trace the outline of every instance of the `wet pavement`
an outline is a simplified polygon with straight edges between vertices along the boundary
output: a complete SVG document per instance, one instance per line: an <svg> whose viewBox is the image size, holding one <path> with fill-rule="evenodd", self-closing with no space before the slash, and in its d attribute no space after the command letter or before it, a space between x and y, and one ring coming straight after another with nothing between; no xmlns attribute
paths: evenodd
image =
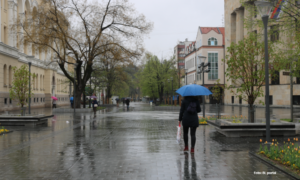
<svg viewBox="0 0 300 180"><path fill-rule="evenodd" d="M184 143L177 144L176 139L178 116L178 111L154 111L148 104L140 103L131 103L130 108L116 107L98 112L95 118L92 113L79 113L75 115L71 113L57 113L54 118L48 120L48 126L31 127L16 127L10 126L6 128L15 132L0 136L0 179L33 179L86 180L90 179L105 180L135 180L154 179L161 180L206 179L290 179L285 174L263 163L248 153L252 151L257 151L259 144L259 138L227 138L217 133L211 125L201 126L197 129L197 140L194 155L182 153ZM51 109L32 109L33 113L51 114ZM276 172L276 175L257 175L253 172ZM207 113L213 113L213 108L208 106ZM277 138L280 143L285 139Z"/></svg>

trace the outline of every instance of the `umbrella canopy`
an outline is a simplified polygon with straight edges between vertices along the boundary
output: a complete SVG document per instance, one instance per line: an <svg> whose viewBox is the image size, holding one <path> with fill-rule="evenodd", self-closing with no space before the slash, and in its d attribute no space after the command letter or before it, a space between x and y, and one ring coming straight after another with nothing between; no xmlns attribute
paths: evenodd
<svg viewBox="0 0 300 180"><path fill-rule="evenodd" d="M191 85L186 85L178 89L176 92L182 96L193 96L208 95L212 94L211 91L204 87L196 84L189 84Z"/></svg>
<svg viewBox="0 0 300 180"><path fill-rule="evenodd" d="M58 100L58 98L54 96L50 97L55 100Z"/></svg>
<svg viewBox="0 0 300 180"><path fill-rule="evenodd" d="M91 99L97 98L97 97L93 95L94 96L90 96Z"/></svg>

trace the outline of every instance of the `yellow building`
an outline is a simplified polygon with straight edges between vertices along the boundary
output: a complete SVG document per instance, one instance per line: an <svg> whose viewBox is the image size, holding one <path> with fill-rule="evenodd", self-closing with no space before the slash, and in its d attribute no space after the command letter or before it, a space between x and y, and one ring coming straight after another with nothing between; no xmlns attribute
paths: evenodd
<svg viewBox="0 0 300 180"><path fill-rule="evenodd" d="M252 13L243 7L240 0L225 0L225 51L232 42L236 43L241 40L250 32L263 32L263 29L254 28L250 29L244 28L244 22L246 18L252 18L252 20L259 18L261 19L259 13L256 15ZM276 72L279 78L273 79L270 75L270 82L269 80L270 88L270 98L270 105L277 106L290 106L290 76L285 75L284 70ZM227 89L225 92L225 104L245 105L249 103L242 100L235 96ZM300 105L300 78L294 78L293 80L294 84L293 89L293 105ZM270 41L276 40L280 40L285 37L279 33L274 37L269 37ZM265 102L265 97L260 97L256 99L255 104L259 104L259 101ZM233 83L230 80L225 83L230 86ZM269 23L270 28L277 28L273 24ZM262 88L264 94L265 89L264 85ZM232 90L235 91L234 87ZM227 69L227 63L226 66Z"/></svg>
<svg viewBox="0 0 300 180"><path fill-rule="evenodd" d="M26 18L26 13L34 10L38 5L37 1L25 0L2 0L0 4L1 6L0 12L1 16L0 21L1 26L0 29L0 65L3 69L0 75L0 111L16 109L19 108L16 101L11 101L9 97L9 91L11 87L13 76L12 67L14 66L19 67L30 62L32 63L31 72L35 74L36 78L32 79L33 84L32 90L34 94L31 100L31 107L51 107L52 103L51 95L58 97L57 106L69 104L70 87L66 77L55 62L51 63L54 59L54 56L50 49L40 49L34 46L33 44L21 43L22 35L17 32L16 28L12 28L13 26L19 19ZM73 67L66 67L70 70Z"/></svg>

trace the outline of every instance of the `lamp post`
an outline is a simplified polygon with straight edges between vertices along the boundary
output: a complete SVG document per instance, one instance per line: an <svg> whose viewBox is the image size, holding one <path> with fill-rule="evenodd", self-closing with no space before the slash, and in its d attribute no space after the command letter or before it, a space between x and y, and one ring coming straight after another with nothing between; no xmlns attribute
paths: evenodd
<svg viewBox="0 0 300 180"><path fill-rule="evenodd" d="M29 68L29 92L28 107L28 113L31 114L30 107L31 109L31 103L30 105L31 101L31 62L28 62Z"/></svg>
<svg viewBox="0 0 300 180"><path fill-rule="evenodd" d="M91 108L91 100L92 93L91 89L92 91L91 86L91 77L90 80L90 93L89 104L89 108Z"/></svg>
<svg viewBox="0 0 300 180"><path fill-rule="evenodd" d="M167 89L167 93L168 105L169 103L169 91ZM167 79L168 83L170 83L170 79Z"/></svg>
<svg viewBox="0 0 300 180"><path fill-rule="evenodd" d="M273 6L271 2L263 1L256 1L254 2L262 18L264 26L264 32L265 50L265 95L266 113L265 111L266 119L266 141L269 143L271 143L270 131L270 121L269 102L269 77L268 60L269 62L268 55L268 41L267 26L270 13Z"/></svg>
<svg viewBox="0 0 300 180"><path fill-rule="evenodd" d="M187 85L187 77L188 69L185 69L185 76L186 74L185 78L186 76L185 81L185 85Z"/></svg>
<svg viewBox="0 0 300 180"><path fill-rule="evenodd" d="M197 56L200 58L201 62L199 66L198 67L199 71L198 72L199 74L202 73L202 85L204 88L204 72L206 72L206 73L210 72L209 66L210 68L210 64L209 62L205 64L204 64L206 57L204 56ZM205 117L205 96L202 96L203 110L203 117ZM208 67L208 69L206 69L204 68Z"/></svg>
<svg viewBox="0 0 300 180"><path fill-rule="evenodd" d="M74 114L76 111L75 112L76 107L76 102L75 101L76 97L75 99L76 95L76 75L77 63L75 63L74 66L74 101L73 99L74 103Z"/></svg>
<svg viewBox="0 0 300 180"><path fill-rule="evenodd" d="M171 101L171 105L174 105L173 100L173 77L171 77L172 83L172 94Z"/></svg>

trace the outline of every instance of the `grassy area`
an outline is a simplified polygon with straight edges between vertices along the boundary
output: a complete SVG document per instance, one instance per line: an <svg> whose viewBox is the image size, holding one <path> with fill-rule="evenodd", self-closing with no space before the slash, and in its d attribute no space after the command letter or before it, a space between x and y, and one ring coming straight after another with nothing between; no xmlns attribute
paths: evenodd
<svg viewBox="0 0 300 180"><path fill-rule="evenodd" d="M291 119L279 119L283 121L291 122Z"/></svg>
<svg viewBox="0 0 300 180"><path fill-rule="evenodd" d="M97 107L97 111L100 110L106 109L106 107Z"/></svg>

